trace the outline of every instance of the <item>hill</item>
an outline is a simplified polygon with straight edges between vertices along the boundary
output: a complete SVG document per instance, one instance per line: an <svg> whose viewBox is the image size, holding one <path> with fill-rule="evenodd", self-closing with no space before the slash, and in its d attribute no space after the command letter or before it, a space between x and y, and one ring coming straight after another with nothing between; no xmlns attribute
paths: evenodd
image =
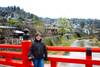
<svg viewBox="0 0 100 67"><path fill-rule="evenodd" d="M21 7L12 6L8 7L10 6L6 7L0 7L0 15L1 19L2 17L6 19L10 18L19 19L25 20L30 19L34 18L32 17L37 17L37 16L28 12L26 12L22 9L19 8Z"/></svg>

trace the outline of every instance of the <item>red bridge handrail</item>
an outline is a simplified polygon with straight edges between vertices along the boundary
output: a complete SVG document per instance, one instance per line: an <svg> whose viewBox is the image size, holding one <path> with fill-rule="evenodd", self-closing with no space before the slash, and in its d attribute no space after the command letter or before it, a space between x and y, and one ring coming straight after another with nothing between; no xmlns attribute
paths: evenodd
<svg viewBox="0 0 100 67"><path fill-rule="evenodd" d="M9 51L3 50L0 51L0 56L3 56L5 58L0 58L0 64L8 65L16 67L34 67L30 64L32 63L28 61L28 55L27 57L28 53L31 43L31 41L29 41L25 40L27 41L22 41L21 45L7 44L0 44L0 48L8 48L6 49L11 48L16 48L17 49L21 48L22 52ZM12 58L19 58L22 60L15 60Z"/></svg>
<svg viewBox="0 0 100 67"><path fill-rule="evenodd" d="M86 48L78 47L71 47L59 46L48 46L48 48L47 46L48 50L53 51L59 51L72 52L85 52L86 50Z"/></svg>
<svg viewBox="0 0 100 67"><path fill-rule="evenodd" d="M56 46L47 46L48 51L58 51L73 52L86 52L86 59L80 59L68 58L53 56L49 55L49 61L51 61L51 67L57 67L57 62L61 62L74 63L85 64L86 66L87 67L92 67L93 64L98 65L100 65L100 60L92 60L92 52L100 52L100 48L90 48L76 47L70 47ZM0 56L4 56L5 57L0 59L0 64L4 64L13 66L18 67L18 66L23 67L34 67L30 64L32 63L28 61L28 55L27 57L29 49L31 45L31 41L24 41L20 44L22 45L12 45L8 44L10 45L6 44L0 44L0 48L21 48L22 50L22 52L16 52L4 51L0 51ZM11 59L15 57L23 59L20 61Z"/></svg>
<svg viewBox="0 0 100 67"><path fill-rule="evenodd" d="M86 59L76 59L68 58L56 57L52 56L54 57L49 57L49 59L51 62L51 67L56 67L57 66L57 62L61 62L74 63L85 64L86 66L87 67L92 67L92 65L100 65L100 60L92 60L92 52L98 52L99 53L100 52L100 48L90 48L76 47L67 47L63 46L65 47L61 46L48 46L48 48L47 46L48 50L53 51L59 51L72 52L86 52Z"/></svg>
<svg viewBox="0 0 100 67"><path fill-rule="evenodd" d="M12 44L14 45L8 44L0 44L0 48L22 48L22 45L16 45Z"/></svg>
<svg viewBox="0 0 100 67"><path fill-rule="evenodd" d="M59 51L72 52L86 52L86 48L82 47L72 47L60 46L47 46L48 50L53 51ZM100 48L92 48L92 52L100 52Z"/></svg>

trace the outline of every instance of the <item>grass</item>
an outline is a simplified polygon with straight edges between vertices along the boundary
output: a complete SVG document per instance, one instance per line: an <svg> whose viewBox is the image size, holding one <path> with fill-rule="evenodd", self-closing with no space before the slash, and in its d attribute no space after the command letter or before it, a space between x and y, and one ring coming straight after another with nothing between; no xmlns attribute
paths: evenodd
<svg viewBox="0 0 100 67"><path fill-rule="evenodd" d="M79 39L72 36L71 35L70 39L67 39L66 36L62 36L60 37L54 37L56 38L52 37L45 37L44 40L45 44L46 44L50 46L70 46L73 42L74 40Z"/></svg>

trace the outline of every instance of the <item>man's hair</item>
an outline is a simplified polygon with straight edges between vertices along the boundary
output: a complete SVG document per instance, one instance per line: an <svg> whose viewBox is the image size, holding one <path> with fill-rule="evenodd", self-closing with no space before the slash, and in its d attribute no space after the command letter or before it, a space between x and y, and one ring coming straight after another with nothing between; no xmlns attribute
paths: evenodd
<svg viewBox="0 0 100 67"><path fill-rule="evenodd" d="M41 33L37 32L35 35L35 37L40 36L42 36Z"/></svg>

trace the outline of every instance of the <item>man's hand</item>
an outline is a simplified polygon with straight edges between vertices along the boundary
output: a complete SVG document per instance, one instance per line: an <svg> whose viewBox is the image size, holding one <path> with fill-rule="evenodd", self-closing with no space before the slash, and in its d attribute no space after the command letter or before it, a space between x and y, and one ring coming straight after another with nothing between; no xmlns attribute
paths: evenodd
<svg viewBox="0 0 100 67"><path fill-rule="evenodd" d="M28 60L32 61L30 60L34 59L32 57L28 57Z"/></svg>

